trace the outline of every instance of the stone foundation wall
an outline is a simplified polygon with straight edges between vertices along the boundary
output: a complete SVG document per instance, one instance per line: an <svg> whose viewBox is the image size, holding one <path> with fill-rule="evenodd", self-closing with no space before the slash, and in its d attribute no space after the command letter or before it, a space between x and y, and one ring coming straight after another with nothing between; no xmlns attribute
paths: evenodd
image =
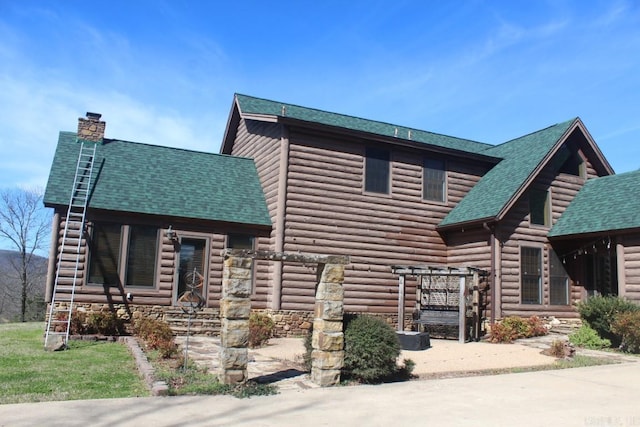
<svg viewBox="0 0 640 427"><path fill-rule="evenodd" d="M127 320L147 317L167 321L177 335L186 335L188 324L188 315L178 307L140 305L130 304L126 306L122 304L114 304L113 308L119 317ZM265 313L275 322L274 337L300 337L305 336L311 331L314 319L313 311L275 310L253 310L251 311ZM218 308L204 308L191 317L191 335L210 336L220 336L220 312ZM78 310L88 312L110 311L110 304L74 303L74 307ZM397 325L397 314L381 313L357 313L381 318L395 329ZM412 318L409 314L405 319L405 330L411 330ZM347 314L357 314L351 312Z"/></svg>

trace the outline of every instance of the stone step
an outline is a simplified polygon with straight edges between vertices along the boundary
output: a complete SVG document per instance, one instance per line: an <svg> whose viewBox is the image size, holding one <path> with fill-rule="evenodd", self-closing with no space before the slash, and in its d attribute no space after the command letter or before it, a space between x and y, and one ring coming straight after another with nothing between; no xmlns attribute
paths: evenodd
<svg viewBox="0 0 640 427"><path fill-rule="evenodd" d="M191 323L210 324L216 325L220 325L221 323L220 319L193 318L191 318ZM174 317L165 317L165 321L170 324L173 323L179 322L180 323L186 323L189 321L187 317L182 318Z"/></svg>
<svg viewBox="0 0 640 427"><path fill-rule="evenodd" d="M220 328L202 327L194 326L192 325L190 329L185 326L177 326L171 325L172 331L177 335L186 335L188 331L190 335L199 335L214 336L218 336L220 332Z"/></svg>

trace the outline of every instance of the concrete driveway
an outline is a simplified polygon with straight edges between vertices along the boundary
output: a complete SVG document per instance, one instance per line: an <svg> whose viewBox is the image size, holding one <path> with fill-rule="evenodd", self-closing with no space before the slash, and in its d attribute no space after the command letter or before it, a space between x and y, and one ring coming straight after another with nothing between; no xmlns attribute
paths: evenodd
<svg viewBox="0 0 640 427"><path fill-rule="evenodd" d="M238 399L226 396L168 397L52 402L25 404L0 405L0 426L201 426L402 426L407 425L460 426L640 426L640 363L626 363L617 365L489 376L416 381L372 386L357 386L283 391L280 395Z"/></svg>

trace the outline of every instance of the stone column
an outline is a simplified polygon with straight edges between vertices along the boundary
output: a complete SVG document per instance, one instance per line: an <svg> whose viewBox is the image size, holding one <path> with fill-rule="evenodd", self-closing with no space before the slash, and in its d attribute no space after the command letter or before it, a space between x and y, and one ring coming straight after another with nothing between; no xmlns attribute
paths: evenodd
<svg viewBox="0 0 640 427"><path fill-rule="evenodd" d="M251 273L252 259L248 258L225 255L223 268L222 291L222 297L220 302L221 332L220 364L218 375L220 382L227 384L233 384L244 383L247 379L249 320L251 305L250 297L251 291Z"/></svg>
<svg viewBox="0 0 640 427"><path fill-rule="evenodd" d="M312 345L312 360L311 379L314 383L324 387L338 384L340 380L340 372L344 362L343 306L344 292L343 286L344 276L344 264L318 264L318 270L322 269L316 292L315 315L313 326Z"/></svg>

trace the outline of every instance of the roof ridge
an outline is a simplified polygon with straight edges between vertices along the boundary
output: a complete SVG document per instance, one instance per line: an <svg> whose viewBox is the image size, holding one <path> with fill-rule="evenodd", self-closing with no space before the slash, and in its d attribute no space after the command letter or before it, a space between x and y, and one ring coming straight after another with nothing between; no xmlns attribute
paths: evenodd
<svg viewBox="0 0 640 427"><path fill-rule="evenodd" d="M354 115L334 112L317 108L304 106L296 104L273 100L239 93L235 93L235 96L239 96L251 99L297 108L315 112L337 116L379 124L412 131L421 132L437 136L441 136L458 140L487 146L487 150L495 145L488 143L479 141L430 131L409 126L396 124L384 121L370 119ZM277 114L278 116L287 117L286 115ZM401 139L408 139L399 136L397 137Z"/></svg>
<svg viewBox="0 0 640 427"><path fill-rule="evenodd" d="M488 150L495 148L501 147L505 145L525 138L533 135L547 131L558 126L564 125L568 123L572 123L579 119L579 117L575 117L575 118L561 122L559 122L541 129L533 131L528 133L501 143L492 146L487 149Z"/></svg>
<svg viewBox="0 0 640 427"><path fill-rule="evenodd" d="M181 147L175 147L135 141L133 141L115 138L105 138L102 140L106 143L113 142L120 142L129 144L133 144L141 146L146 146L151 147L155 149L165 149L197 154L208 155L219 157L229 157L253 161L253 159L246 157L212 152L201 150L197 150ZM69 131L60 131L60 134L65 134L69 136L77 136L77 132Z"/></svg>

